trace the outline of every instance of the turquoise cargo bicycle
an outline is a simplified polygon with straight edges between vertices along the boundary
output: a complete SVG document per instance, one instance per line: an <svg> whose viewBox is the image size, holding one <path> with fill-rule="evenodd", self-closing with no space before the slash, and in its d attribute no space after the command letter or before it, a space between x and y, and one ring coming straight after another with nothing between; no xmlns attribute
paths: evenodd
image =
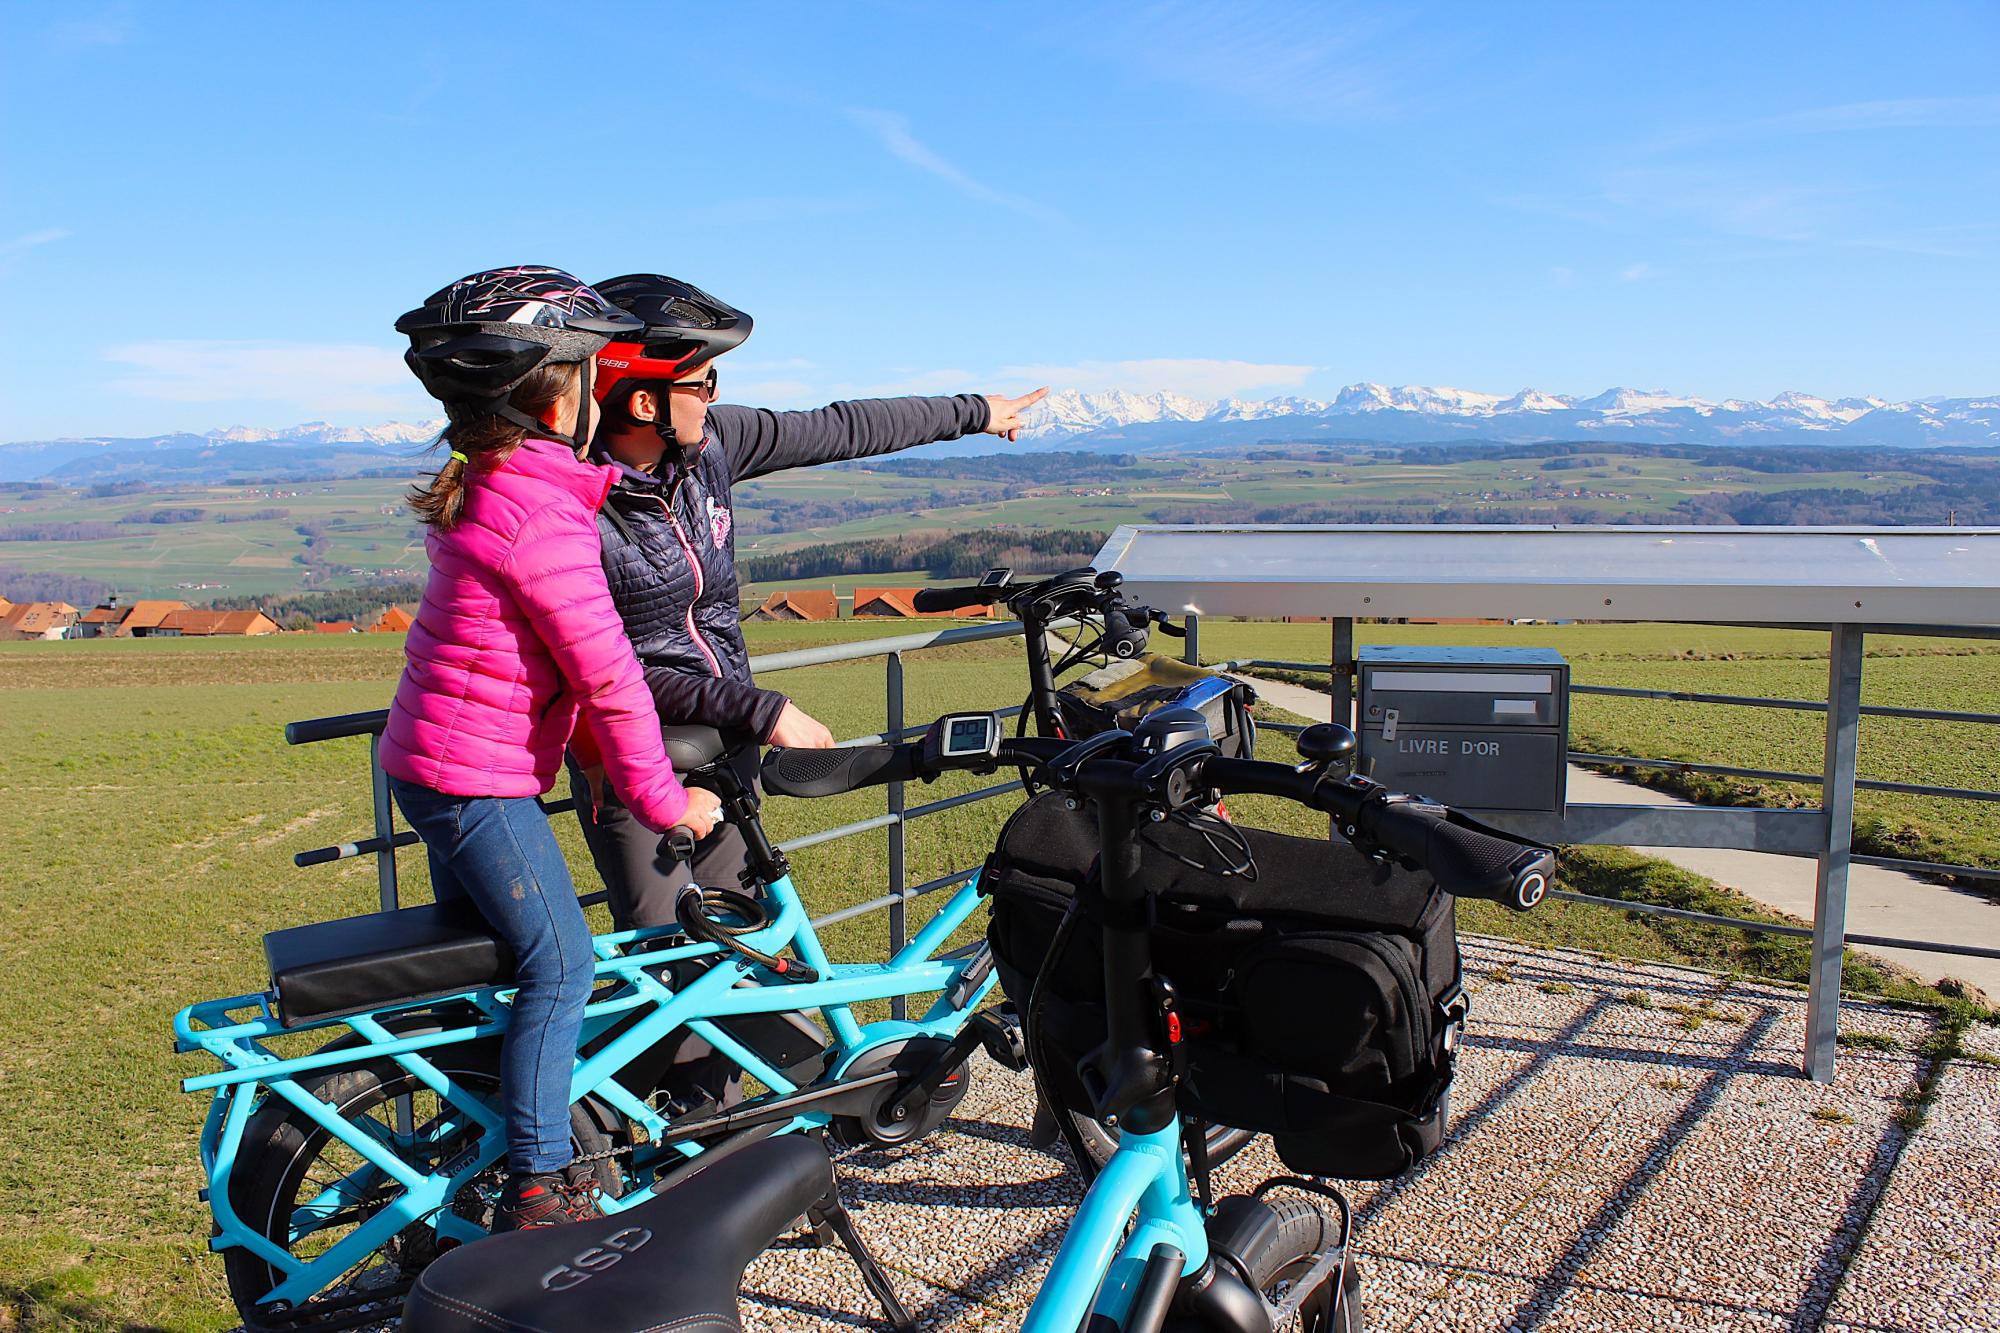
<svg viewBox="0 0 2000 1333"><path fill-rule="evenodd" d="M497 1099L499 1038L509 1019L511 960L474 908L431 904L274 932L265 938L271 989L189 1005L174 1017L176 1050L210 1056L220 1068L183 1079L183 1089L211 1097L199 1144L209 1206L232 1297L251 1330L331 1330L380 1323L430 1261L486 1233L500 1185L504 1145ZM979 1009L995 982L988 950L943 951L980 902L976 879L959 890L915 937L885 962L837 963L828 958L781 852L763 832L756 793L735 775L734 746L710 728L668 729L675 768L714 785L751 850L747 888L689 888L678 905L680 925L595 936L597 987L587 1008L572 1085L572 1132L579 1154L593 1162L613 1217L655 1196L688 1171L776 1134L828 1131L847 1144L903 1143L935 1128L965 1094L969 1054L982 1045L1005 1064L1021 1067L1019 1027L997 1011ZM880 747L794 753L794 767L812 766L802 792L881 782ZM694 1036L760 1087L735 1102L717 1089L676 1086L673 1058ZM920 1017L863 1021L854 1007L873 1001L935 995ZM879 1280L857 1239L845 1237L872 1282Z"/></svg>
<svg viewBox="0 0 2000 1333"><path fill-rule="evenodd" d="M1075 742L1052 738L1002 738L997 715L962 714L939 719L926 746L888 746L830 776L804 752L775 751L764 764L767 788L806 796L950 768L1032 767L1060 801L1094 826L1099 869L1088 913L1102 931L1100 980L1107 1039L1079 1063L1096 1118L1118 1129L1116 1148L1095 1176L1024 1321L1025 1333L1156 1333L1161 1330L1267 1333L1278 1326L1348 1333L1361 1327L1345 1200L1319 1179L1278 1176L1248 1194L1211 1199L1204 1135L1181 1112L1191 1008L1155 970L1150 926L1154 887L1142 867L1149 828L1237 793L1283 798L1329 814L1347 842L1428 874L1449 894L1489 898L1525 911L1543 900L1553 871L1554 853L1489 831L1444 808L1335 771L1355 747L1351 731L1325 723L1301 735L1299 766L1221 756L1200 713L1172 706L1151 713L1130 732L1112 731ZM833 1187L830 1163L821 1144L799 1136L760 1144L712 1165L621 1218L496 1237L442 1259L423 1273L404 1311L405 1333L470 1333L502 1326L523 1333L576 1329L629 1333L662 1328L737 1329L736 1295L744 1265Z"/></svg>

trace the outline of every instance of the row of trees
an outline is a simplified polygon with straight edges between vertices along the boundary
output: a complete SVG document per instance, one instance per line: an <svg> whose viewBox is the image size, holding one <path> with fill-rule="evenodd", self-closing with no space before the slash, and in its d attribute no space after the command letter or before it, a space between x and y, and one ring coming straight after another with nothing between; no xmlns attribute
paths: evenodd
<svg viewBox="0 0 2000 1333"><path fill-rule="evenodd" d="M82 608L92 607L105 600L112 591L110 586L100 581L69 573L21 569L16 567L0 565L0 593L13 603L44 601L58 601Z"/></svg>
<svg viewBox="0 0 2000 1333"><path fill-rule="evenodd" d="M351 589L219 598L212 603L215 608L227 610L259 610L286 628L305 627L321 621L371 621L386 605L417 602L422 596L422 583L413 579L371 584Z"/></svg>
<svg viewBox="0 0 2000 1333"><path fill-rule="evenodd" d="M948 458L906 458L870 459L838 465L894 475L1054 485L1115 481L1139 463L1133 454L1105 454L1077 451L1060 451L1043 453L1000 453Z"/></svg>
<svg viewBox="0 0 2000 1333"><path fill-rule="evenodd" d="M1106 532L1068 529L1038 531L998 528L973 530L942 539L915 537L819 545L781 554L738 558L738 574L745 582L824 578L864 573L921 570L938 579L972 578L993 567L1004 565L1026 571L1052 570L1085 564L1098 552L1107 536Z"/></svg>

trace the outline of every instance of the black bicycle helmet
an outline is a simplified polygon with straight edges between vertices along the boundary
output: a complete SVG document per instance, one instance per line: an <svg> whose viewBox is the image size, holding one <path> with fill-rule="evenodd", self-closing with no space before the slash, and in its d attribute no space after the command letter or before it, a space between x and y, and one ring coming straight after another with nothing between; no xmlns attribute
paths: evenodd
<svg viewBox="0 0 2000 1333"><path fill-rule="evenodd" d="M615 336L631 336L644 325L568 272L547 266L519 266L478 272L445 287L396 321L395 328L412 340L404 358L427 392L444 403L452 421L493 414L538 434L550 429L509 404L513 390L539 365L587 362ZM581 400L568 442L581 452L586 409Z"/></svg>
<svg viewBox="0 0 2000 1333"><path fill-rule="evenodd" d="M597 292L643 324L643 332L622 334L598 353L595 396L606 405L622 404L635 387L683 379L696 369L744 342L753 330L752 318L689 284L661 274L629 274L596 284ZM663 413L652 423L673 454L683 453L667 414Z"/></svg>

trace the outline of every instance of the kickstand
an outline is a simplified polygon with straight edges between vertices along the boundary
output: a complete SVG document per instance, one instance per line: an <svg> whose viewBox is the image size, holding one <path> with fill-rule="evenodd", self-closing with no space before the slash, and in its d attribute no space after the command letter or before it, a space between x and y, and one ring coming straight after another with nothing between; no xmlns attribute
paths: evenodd
<svg viewBox="0 0 2000 1333"><path fill-rule="evenodd" d="M915 1333L917 1324L898 1296L886 1272L864 1243L840 1199L837 1177L834 1189L808 1212L808 1220L823 1238L829 1229L839 1240L859 1269L865 1283L881 1304L886 1318L895 1333Z"/></svg>

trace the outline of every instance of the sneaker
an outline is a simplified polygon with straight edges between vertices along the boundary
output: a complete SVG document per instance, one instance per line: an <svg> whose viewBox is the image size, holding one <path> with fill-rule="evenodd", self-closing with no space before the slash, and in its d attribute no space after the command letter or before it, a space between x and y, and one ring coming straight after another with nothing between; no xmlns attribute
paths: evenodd
<svg viewBox="0 0 2000 1333"><path fill-rule="evenodd" d="M510 1173L495 1211L493 1233L559 1225L598 1218L604 1215L598 1201L602 1188L588 1164L573 1163L558 1173L528 1174Z"/></svg>

